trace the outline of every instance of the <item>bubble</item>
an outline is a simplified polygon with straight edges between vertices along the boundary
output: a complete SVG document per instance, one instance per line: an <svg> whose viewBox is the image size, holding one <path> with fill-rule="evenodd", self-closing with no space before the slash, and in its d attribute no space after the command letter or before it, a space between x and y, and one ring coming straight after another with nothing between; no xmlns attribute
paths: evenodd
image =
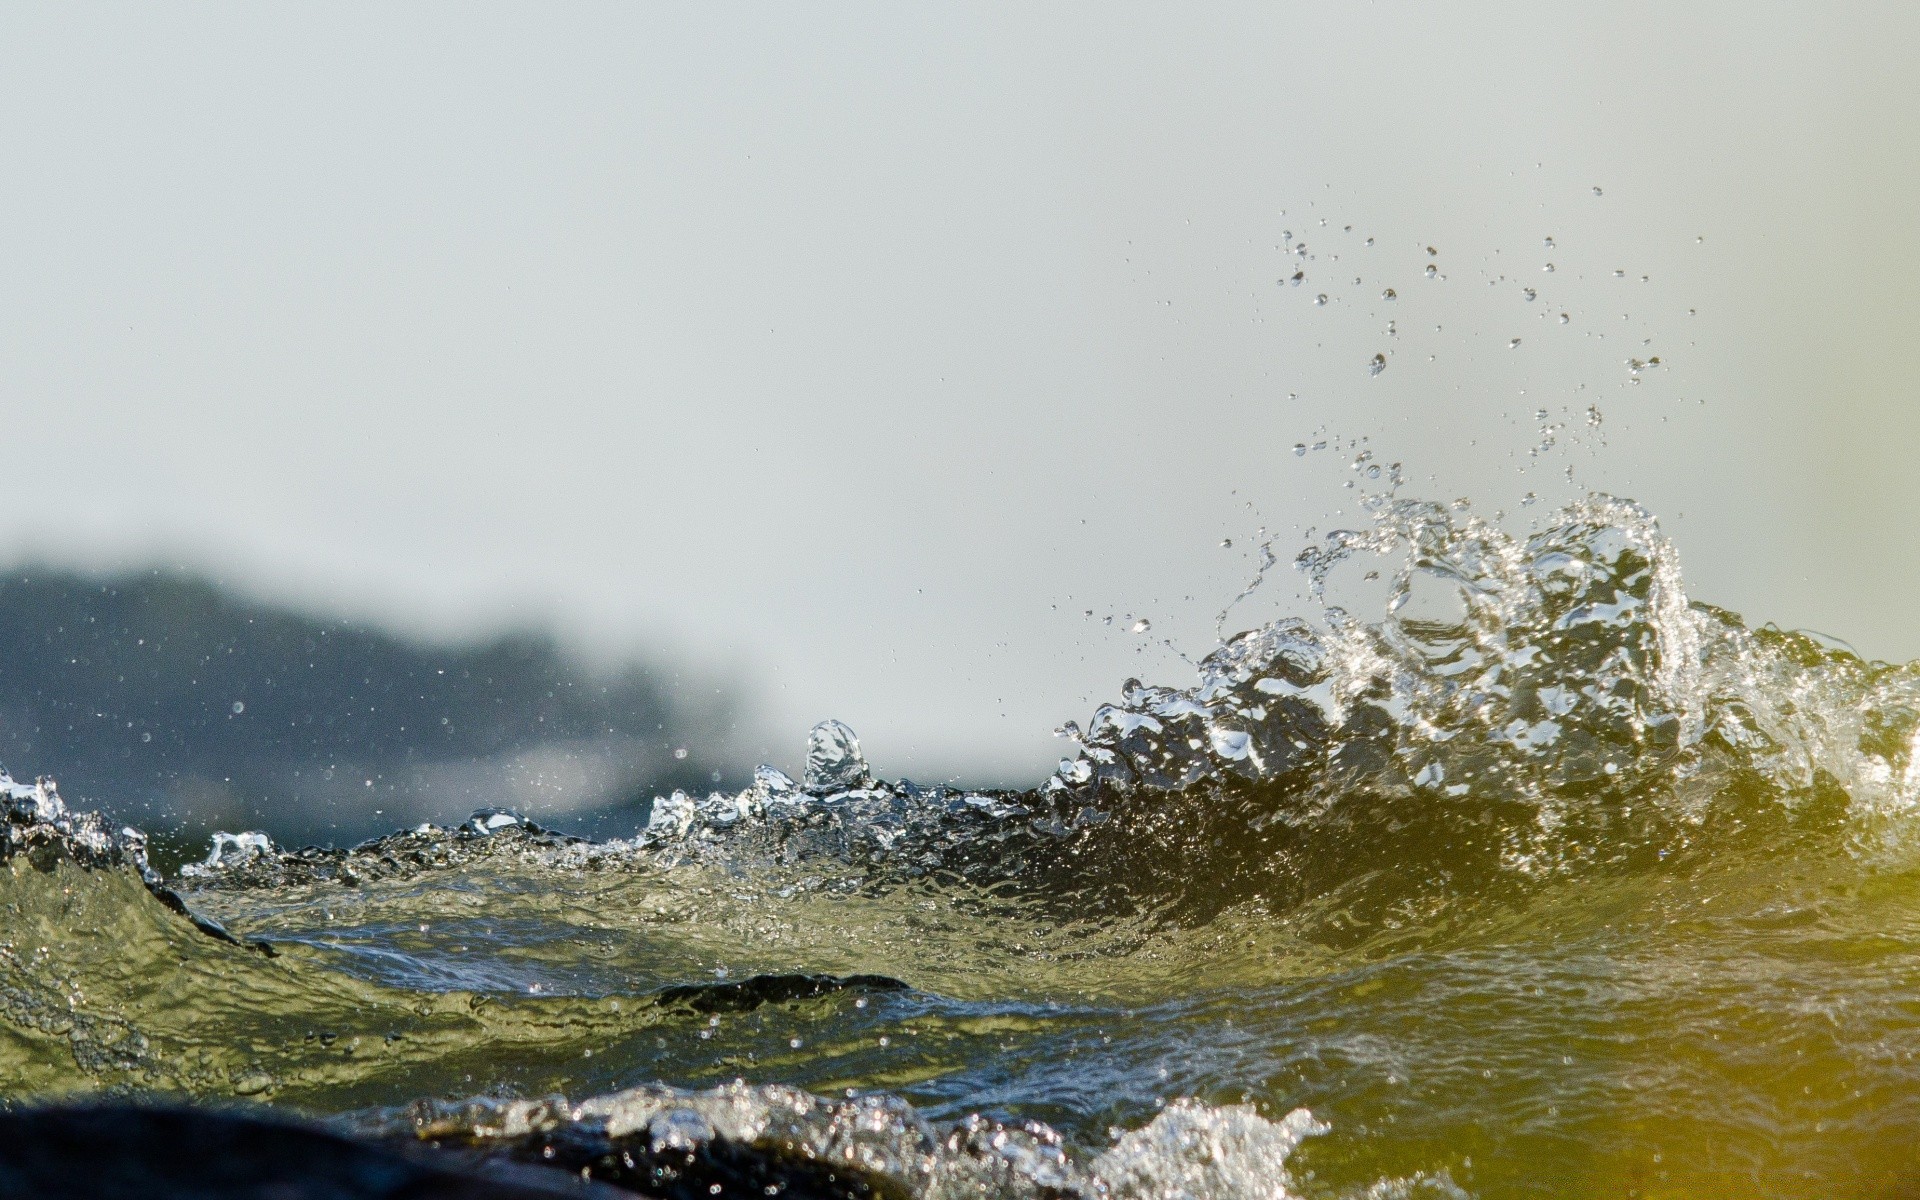
<svg viewBox="0 0 1920 1200"><path fill-rule="evenodd" d="M673 757L677 760L685 760L689 755L688 749L684 747L678 747L673 750Z"/></svg>
<svg viewBox="0 0 1920 1200"><path fill-rule="evenodd" d="M244 701L234 701L231 706L231 714L238 715L244 713L245 709Z"/></svg>
<svg viewBox="0 0 1920 1200"><path fill-rule="evenodd" d="M151 732L143 732L141 736L141 741L144 743L150 743L152 740L152 736Z"/></svg>

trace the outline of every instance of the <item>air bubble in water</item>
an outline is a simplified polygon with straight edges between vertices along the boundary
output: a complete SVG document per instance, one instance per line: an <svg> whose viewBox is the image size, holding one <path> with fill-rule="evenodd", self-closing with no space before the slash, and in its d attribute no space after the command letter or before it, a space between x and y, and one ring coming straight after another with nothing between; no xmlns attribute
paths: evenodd
<svg viewBox="0 0 1920 1200"><path fill-rule="evenodd" d="M1369 368L1370 376L1378 376L1385 368L1387 364L1386 356L1382 353L1376 353L1370 361Z"/></svg>

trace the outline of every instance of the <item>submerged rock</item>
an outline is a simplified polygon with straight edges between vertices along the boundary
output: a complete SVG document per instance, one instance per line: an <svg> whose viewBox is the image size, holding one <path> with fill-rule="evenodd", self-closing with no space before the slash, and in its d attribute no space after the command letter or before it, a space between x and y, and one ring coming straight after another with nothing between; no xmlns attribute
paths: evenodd
<svg viewBox="0 0 1920 1200"><path fill-rule="evenodd" d="M629 1194L541 1168L452 1157L436 1163L313 1125L263 1113L126 1105L39 1108L0 1115L0 1195L51 1200L549 1200L562 1197L609 1200Z"/></svg>

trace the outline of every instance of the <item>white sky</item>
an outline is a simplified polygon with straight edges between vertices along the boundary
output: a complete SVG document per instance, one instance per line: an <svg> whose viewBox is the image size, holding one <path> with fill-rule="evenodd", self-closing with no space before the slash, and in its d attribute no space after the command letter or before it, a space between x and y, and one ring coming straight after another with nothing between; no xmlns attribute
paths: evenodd
<svg viewBox="0 0 1920 1200"><path fill-rule="evenodd" d="M311 5L0 7L0 442L16 472L0 511L0 557L104 565L184 561L257 593L448 635L540 620L597 649L668 644L758 686L769 755L793 768L813 719L846 719L885 774L1036 777L1061 749L1049 730L1115 693L1126 674L1184 683L1175 655L1098 617L1142 615L1196 658L1211 645L1213 615L1247 578L1256 529L1320 525L1345 501L1343 458L1289 452L1321 426L1406 462L1419 491L1507 506L1572 460L1581 479L1649 502L1681 544L1693 594L1784 625L1822 628L1879 657L1920 656L1920 541L1906 459L1920 426L1920 296L1918 19L1908 5L1510 4L950 6ZM1574 415L1601 408L1606 441L1522 476L1537 407ZM1623 361L1652 353L1666 365L1633 387ZM1316 256L1302 264L1281 249L1288 230Z"/></svg>

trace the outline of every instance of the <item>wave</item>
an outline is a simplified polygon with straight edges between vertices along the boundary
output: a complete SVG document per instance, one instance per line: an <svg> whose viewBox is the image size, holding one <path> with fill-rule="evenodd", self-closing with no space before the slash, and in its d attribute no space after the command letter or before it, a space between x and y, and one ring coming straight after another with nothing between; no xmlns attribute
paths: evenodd
<svg viewBox="0 0 1920 1200"><path fill-rule="evenodd" d="M206 859L165 880L148 865L143 834L67 808L50 782L1 786L0 882L10 926L0 953L0 1079L18 1097L111 1089L262 1100L336 1114L362 1140L419 1139L644 1179L802 1178L797 1159L871 1174L873 1194L1288 1195L1290 1155L1314 1157L1324 1194L1453 1195L1444 1138L1409 1156L1314 1149L1451 1120L1485 1068L1401 997L1409 973L1464 1013L1503 989L1581 979L1559 999L1485 1010L1479 1055L1537 1056L1559 1028L1608 1027L1611 982L1629 959L1704 1031L1755 1025L1686 963L1771 961L1774 912L1819 911L1846 944L1794 985L1849 1007L1846 1063L1902 1034L1894 953L1920 918L1882 888L1872 931L1824 901L1909 872L1920 783L1920 674L1692 601L1655 519L1632 502L1594 495L1526 534L1507 533L1460 506L1384 499L1368 528L1335 532L1297 558L1324 608L1226 638L1185 688L1128 684L1069 737L1076 749L1036 788L986 791L876 780L852 731L833 721L812 730L802 779L765 766L742 791L658 797L633 837L595 842L489 809L450 829L424 825L347 848L280 849L263 834L217 834ZM1563 1094L1536 1079L1509 1101L1512 1128L1553 1130L1626 1101L1611 1081ZM1706 1102L1684 1065L1650 1060L1638 1027L1608 1043L1640 1065L1632 1093L1677 1115ZM1384 608L1368 621L1325 599L1350 572L1383 575ZM1872 1083L1882 1113L1907 1111L1912 1080L1890 1065ZM1617 942L1638 912L1709 914L1642 930L1652 949ZM1752 1121L1720 1132L1749 1146L1782 1141L1777 1125ZM494 1089L592 1099L419 1101ZM1769 1008L1759 1027L1801 1029L1805 1001ZM1308 1116L1294 1101L1328 1087L1327 1056L1349 1065ZM1410 1108L1408 1071L1433 1081Z"/></svg>

